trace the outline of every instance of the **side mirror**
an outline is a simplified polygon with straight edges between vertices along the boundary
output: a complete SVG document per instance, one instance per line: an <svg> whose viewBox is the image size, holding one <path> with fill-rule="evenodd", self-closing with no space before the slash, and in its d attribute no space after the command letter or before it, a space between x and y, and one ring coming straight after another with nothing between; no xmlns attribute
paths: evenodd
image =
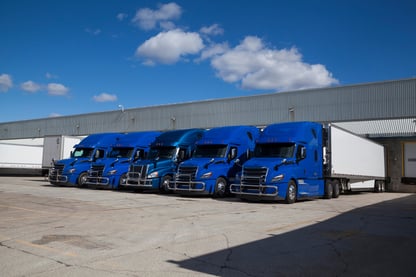
<svg viewBox="0 0 416 277"><path fill-rule="evenodd" d="M133 160L135 161L140 160L144 158L144 151L140 149L136 151L135 155Z"/></svg>
<svg viewBox="0 0 416 277"><path fill-rule="evenodd" d="M301 159L305 159L306 157L306 149L307 148L303 147L301 149Z"/></svg>
<svg viewBox="0 0 416 277"><path fill-rule="evenodd" d="M236 158L237 156L237 148L233 147L230 149L230 151L228 155L228 160L230 161Z"/></svg>
<svg viewBox="0 0 416 277"><path fill-rule="evenodd" d="M298 161L306 158L306 148L303 146L299 146L296 157L297 162Z"/></svg>
<svg viewBox="0 0 416 277"><path fill-rule="evenodd" d="M180 150L178 154L178 156L177 161L180 162L184 160L185 158L185 150Z"/></svg>
<svg viewBox="0 0 416 277"><path fill-rule="evenodd" d="M252 156L252 151L249 150L251 149L247 149L246 155L247 159L250 159Z"/></svg>

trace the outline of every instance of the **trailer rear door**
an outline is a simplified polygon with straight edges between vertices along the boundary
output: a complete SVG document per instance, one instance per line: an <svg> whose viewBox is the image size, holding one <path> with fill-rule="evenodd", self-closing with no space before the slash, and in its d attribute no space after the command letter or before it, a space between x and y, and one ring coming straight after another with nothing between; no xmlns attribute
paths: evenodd
<svg viewBox="0 0 416 277"><path fill-rule="evenodd" d="M416 142L412 143L405 143L404 146L404 177L412 178L416 178Z"/></svg>

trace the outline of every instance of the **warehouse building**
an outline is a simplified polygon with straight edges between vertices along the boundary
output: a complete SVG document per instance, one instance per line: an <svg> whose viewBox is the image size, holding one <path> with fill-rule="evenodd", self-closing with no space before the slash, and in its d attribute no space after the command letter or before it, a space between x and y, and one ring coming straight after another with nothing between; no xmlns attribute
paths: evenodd
<svg viewBox="0 0 416 277"><path fill-rule="evenodd" d="M12 122L0 123L0 139L13 139L42 137L56 135L73 135L78 136L104 132L125 132L155 130L167 130L191 128L207 128L232 125L253 125L261 127L272 123L292 121L313 121L325 123L334 123L343 128L376 141L385 146L386 160L386 175L389 177L387 187L389 191L416 192L416 78L363 84L265 94L234 98L229 98L174 104L127 109L121 106L113 111Z"/></svg>

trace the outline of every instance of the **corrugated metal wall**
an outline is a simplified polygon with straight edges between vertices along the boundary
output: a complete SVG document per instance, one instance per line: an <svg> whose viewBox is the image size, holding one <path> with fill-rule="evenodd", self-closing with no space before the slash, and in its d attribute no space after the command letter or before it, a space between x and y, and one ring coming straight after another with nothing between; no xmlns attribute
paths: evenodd
<svg viewBox="0 0 416 277"><path fill-rule="evenodd" d="M220 126L245 124L261 126L282 121L315 121L324 122L366 120L416 117L416 78L357 85L269 94L176 104L121 110L99 113L60 117L5 123L0 123L0 139L35 137L42 137L48 135L84 135L102 132L126 132L148 130L164 130L200 127L205 128Z"/></svg>

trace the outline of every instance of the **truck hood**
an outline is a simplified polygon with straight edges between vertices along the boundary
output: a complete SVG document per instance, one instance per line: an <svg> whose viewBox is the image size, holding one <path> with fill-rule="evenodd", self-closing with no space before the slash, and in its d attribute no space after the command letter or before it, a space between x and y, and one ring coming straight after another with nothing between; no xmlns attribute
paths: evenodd
<svg viewBox="0 0 416 277"><path fill-rule="evenodd" d="M226 172L230 165L225 159L226 158L193 158L191 159L186 161L180 164L181 168L186 166L191 167L197 167L198 169L198 174L197 178L208 172L219 173L224 172L224 167ZM214 174L212 178L216 178L216 174Z"/></svg>
<svg viewBox="0 0 416 277"><path fill-rule="evenodd" d="M88 162L89 160L89 158L67 158L69 159L64 159L56 161L55 160L55 164L62 164L66 166L71 165L71 166L78 163L84 162Z"/></svg>
<svg viewBox="0 0 416 277"><path fill-rule="evenodd" d="M198 168L204 168L209 169L207 168L215 167L219 165L222 165L227 163L224 158L192 158L188 160L181 163L181 166L198 166Z"/></svg>
<svg viewBox="0 0 416 277"><path fill-rule="evenodd" d="M176 162L175 164L171 159L165 159L161 160L144 160L134 164L137 165L148 165L148 174L153 172L156 171L162 171L166 170L166 171L170 170L176 166Z"/></svg>
<svg viewBox="0 0 416 277"><path fill-rule="evenodd" d="M291 160L283 158L251 158L251 159L247 161L244 165L244 167L265 167L272 168L277 165L280 166L285 164L285 161L291 161Z"/></svg>
<svg viewBox="0 0 416 277"><path fill-rule="evenodd" d="M102 165L106 166L106 167L111 165L116 166L120 164L129 164L130 160L129 158L106 158L104 159L103 159L93 163L95 165Z"/></svg>

